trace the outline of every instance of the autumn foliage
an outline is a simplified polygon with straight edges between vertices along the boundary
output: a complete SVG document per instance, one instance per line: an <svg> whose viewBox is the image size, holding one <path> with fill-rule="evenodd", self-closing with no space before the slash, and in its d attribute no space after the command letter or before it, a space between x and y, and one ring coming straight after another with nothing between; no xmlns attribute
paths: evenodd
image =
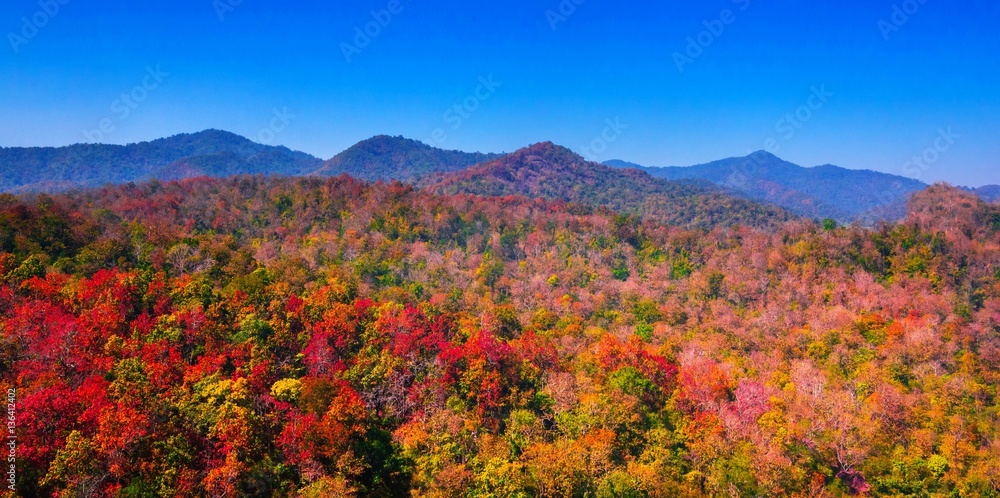
<svg viewBox="0 0 1000 498"><path fill-rule="evenodd" d="M0 197L0 383L18 389L19 495L32 496L839 496L845 495L1000 496L1000 208L944 185L915 196L906 221L874 228L825 226L811 221L789 221L772 228L716 228L710 231L664 226L594 208L513 197L440 196L397 184L365 184L347 177L320 180L241 177L110 187L58 196Z"/></svg>

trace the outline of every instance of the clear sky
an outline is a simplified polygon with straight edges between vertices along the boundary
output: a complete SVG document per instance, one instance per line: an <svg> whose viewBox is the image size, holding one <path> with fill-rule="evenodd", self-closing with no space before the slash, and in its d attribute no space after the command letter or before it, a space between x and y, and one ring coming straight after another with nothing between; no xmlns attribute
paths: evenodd
<svg viewBox="0 0 1000 498"><path fill-rule="evenodd" d="M309 1L231 0L163 1L5 0L0 6L0 29L6 43L0 46L0 146L64 145L84 141L128 143L215 127L328 158L354 143L377 134L403 135L449 149L503 152L548 139L598 160L619 158L647 165L688 165L768 148L785 159L807 166L829 163L974 186L1000 181L1000 2L993 0L720 0L641 2L622 0L555 0L470 2L423 0Z"/></svg>

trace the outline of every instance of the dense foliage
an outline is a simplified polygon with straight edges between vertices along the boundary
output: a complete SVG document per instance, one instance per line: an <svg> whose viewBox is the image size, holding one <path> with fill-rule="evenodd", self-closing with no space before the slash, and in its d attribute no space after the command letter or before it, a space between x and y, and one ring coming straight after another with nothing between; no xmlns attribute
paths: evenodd
<svg viewBox="0 0 1000 498"><path fill-rule="evenodd" d="M355 178L371 181L377 180L411 182L435 173L458 171L473 165L498 158L499 154L472 153L439 149L411 139L381 135L363 141L344 151L325 163L316 173L323 176L337 176L341 174L347 174Z"/></svg>
<svg viewBox="0 0 1000 498"><path fill-rule="evenodd" d="M547 142L540 143L494 160L454 173L429 178L423 183L433 191L445 194L473 194L487 196L519 195L563 200L584 205L605 207L617 212L638 215L661 223L702 228L739 224L751 226L768 226L793 217L783 209L735 197L707 183L683 182L660 180L638 170L620 170L588 161L568 149Z"/></svg>
<svg viewBox="0 0 1000 498"><path fill-rule="evenodd" d="M58 196L0 197L0 387L19 389L19 491L28 496L617 496L837 496L855 493L903 496L1000 496L1000 437L997 389L1000 378L1000 209L950 187L934 187L913 199L907 221L870 230L794 220L770 230L719 227L709 231L667 227L609 212L515 197L438 196L396 184L366 185L346 177L322 180L240 177L124 186Z"/></svg>

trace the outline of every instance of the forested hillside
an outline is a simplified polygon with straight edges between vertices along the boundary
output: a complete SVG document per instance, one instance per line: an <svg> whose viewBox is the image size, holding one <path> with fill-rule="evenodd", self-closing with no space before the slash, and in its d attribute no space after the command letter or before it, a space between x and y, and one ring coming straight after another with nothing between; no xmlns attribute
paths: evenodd
<svg viewBox="0 0 1000 498"><path fill-rule="evenodd" d="M673 225L706 228L739 224L754 226L767 226L789 220L794 217L781 208L736 197L706 182L660 180L638 170L619 170L589 161L566 148L544 142L458 172L429 177L421 184L432 191L444 194L473 194L487 196L505 196L512 195L559 200L595 207L604 207L617 212Z"/></svg>
<svg viewBox="0 0 1000 498"><path fill-rule="evenodd" d="M1000 383L1000 209L960 190L938 185L914 197L906 221L869 230L794 220L767 230L742 227L688 229L553 201L436 195L397 184L367 185L347 177L291 179L240 177L112 187L64 195L0 198L0 388L17 388L19 490L27 496L834 496L869 494L901 496L1000 496L1000 440L997 388Z"/></svg>
<svg viewBox="0 0 1000 498"><path fill-rule="evenodd" d="M154 179L170 180L201 176L219 177L240 174L299 175L309 174L322 164L321 159L282 147L262 145L228 132L217 130L207 130L198 133L177 135L152 141L125 145L91 144L78 144L65 147L0 148L0 192L56 192L76 188L98 187L110 183L122 183Z"/></svg>
<svg viewBox="0 0 1000 498"><path fill-rule="evenodd" d="M381 135L358 143L326 162L315 174L321 176L337 176L341 174L347 174L355 178L371 181L382 180L386 181L397 180L404 182L412 182L434 173L457 171L481 162L495 159L499 154L471 153L439 149L411 139Z"/></svg>
<svg viewBox="0 0 1000 498"><path fill-rule="evenodd" d="M704 228L735 223L760 226L798 216L872 225L880 221L896 221L905 216L908 197L928 186L916 180L872 171L850 170L829 165L805 169L761 150L748 156L688 167L645 167L622 161L608 161L604 166L588 162L572 151L546 141L508 155L440 149L408 138L381 135L359 142L325 162L308 154L261 144L225 131L209 130L130 145L80 144L64 147L0 148L0 193L56 192L155 179L166 181L207 176L261 175L334 177L344 174L366 181L397 181L432 188L438 192L541 197L603 207L668 223ZM1000 187L989 185L969 190L988 202L1000 199Z"/></svg>

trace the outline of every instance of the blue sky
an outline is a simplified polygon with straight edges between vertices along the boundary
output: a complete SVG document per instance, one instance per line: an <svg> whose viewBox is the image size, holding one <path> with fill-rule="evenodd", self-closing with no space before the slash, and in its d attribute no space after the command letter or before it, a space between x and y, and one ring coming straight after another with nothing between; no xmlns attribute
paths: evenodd
<svg viewBox="0 0 1000 498"><path fill-rule="evenodd" d="M444 148L500 152L549 139L598 160L619 158L647 165L688 165L768 148L785 159L807 166L829 163L968 185L1000 183L1000 2L965 0L828 0L802 1L725 0L646 2L597 0L541 0L529 2L479 2L392 0L341 2L242 0L155 1L7 0L0 6L0 75L0 146L62 145L84 141L128 143L215 127L328 158L358 141L377 134L406 135ZM367 28L374 36L356 36Z"/></svg>

